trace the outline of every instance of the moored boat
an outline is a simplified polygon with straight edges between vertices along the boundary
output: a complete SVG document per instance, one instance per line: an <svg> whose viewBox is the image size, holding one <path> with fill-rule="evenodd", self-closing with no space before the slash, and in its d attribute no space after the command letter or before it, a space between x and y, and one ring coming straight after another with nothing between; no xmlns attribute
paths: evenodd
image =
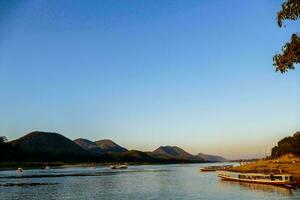
<svg viewBox="0 0 300 200"><path fill-rule="evenodd" d="M16 172L23 172L23 169L19 167L20 168L17 168Z"/></svg>
<svg viewBox="0 0 300 200"><path fill-rule="evenodd" d="M251 173L242 173L226 171L219 171L218 173L218 177L219 177L223 180L233 181L244 182L252 183L265 184L281 186L288 187L294 187L295 183L295 182L292 175L290 174L271 174Z"/></svg>
<svg viewBox="0 0 300 200"><path fill-rule="evenodd" d="M127 169L128 167L128 165L126 164L114 164L109 166L111 167L109 168L114 169Z"/></svg>
<svg viewBox="0 0 300 200"><path fill-rule="evenodd" d="M210 166L199 169L204 172L209 172L214 171L223 170L233 167L233 165L222 165L218 166Z"/></svg>

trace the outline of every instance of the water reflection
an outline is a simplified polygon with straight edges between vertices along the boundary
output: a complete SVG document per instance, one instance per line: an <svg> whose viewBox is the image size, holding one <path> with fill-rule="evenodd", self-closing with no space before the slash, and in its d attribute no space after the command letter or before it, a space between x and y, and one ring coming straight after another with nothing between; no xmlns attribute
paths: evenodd
<svg viewBox="0 0 300 200"><path fill-rule="evenodd" d="M234 187L240 187L240 189L248 190L252 192L256 192L269 193L276 194L282 196L293 196L293 191L290 189L278 186L269 185L252 183L240 182L228 181L224 180L220 180L219 183L220 187L224 190L231 190L233 186Z"/></svg>

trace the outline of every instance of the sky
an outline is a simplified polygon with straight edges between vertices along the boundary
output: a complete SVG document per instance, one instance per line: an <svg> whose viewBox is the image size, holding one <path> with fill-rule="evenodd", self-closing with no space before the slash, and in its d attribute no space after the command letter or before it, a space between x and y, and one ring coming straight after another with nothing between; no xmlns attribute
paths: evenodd
<svg viewBox="0 0 300 200"><path fill-rule="evenodd" d="M202 1L169 0L93 1L61 0L43 1L0 1L0 135L5 135L10 141L34 130L57 132L71 139L82 137L93 141L108 138L129 149L151 151L162 145L176 145L194 154L201 152L221 155L231 159L267 156L278 140L300 130L300 66L285 74L275 72L272 59L273 55L280 52L282 45L290 39L292 33L299 32L300 23L287 21L284 28L278 28L276 21L276 15L282 1L276 0L258 0L242 1L238 0Z"/></svg>

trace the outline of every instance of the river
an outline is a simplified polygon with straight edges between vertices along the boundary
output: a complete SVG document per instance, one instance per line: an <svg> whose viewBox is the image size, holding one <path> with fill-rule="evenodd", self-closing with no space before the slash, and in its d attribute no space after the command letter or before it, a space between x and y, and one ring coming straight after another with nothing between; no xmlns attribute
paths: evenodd
<svg viewBox="0 0 300 200"><path fill-rule="evenodd" d="M292 190L274 186L241 183L222 181L218 179L215 172L200 172L199 168L209 165L207 164L177 164L175 165L154 165L132 166L124 170L112 170L106 167L86 168L65 168L45 170L26 170L22 173L18 173L14 171L0 171L0 199L6 200L15 199L21 200L50 199L101 199L117 200L121 199L128 200L137 199L148 200L161 199L165 200L170 199L182 199L223 200L256 200L261 199L270 200L291 199L300 200L300 189L296 190Z"/></svg>

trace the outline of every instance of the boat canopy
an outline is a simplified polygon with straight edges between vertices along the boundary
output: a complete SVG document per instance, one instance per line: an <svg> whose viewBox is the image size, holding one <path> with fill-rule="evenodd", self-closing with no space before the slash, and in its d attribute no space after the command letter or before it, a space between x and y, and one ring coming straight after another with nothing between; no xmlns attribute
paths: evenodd
<svg viewBox="0 0 300 200"><path fill-rule="evenodd" d="M293 179L292 175L288 174L269 174L251 173L241 173L225 171L219 171L219 174L224 177L228 177L240 179L262 180L277 181L293 181Z"/></svg>

